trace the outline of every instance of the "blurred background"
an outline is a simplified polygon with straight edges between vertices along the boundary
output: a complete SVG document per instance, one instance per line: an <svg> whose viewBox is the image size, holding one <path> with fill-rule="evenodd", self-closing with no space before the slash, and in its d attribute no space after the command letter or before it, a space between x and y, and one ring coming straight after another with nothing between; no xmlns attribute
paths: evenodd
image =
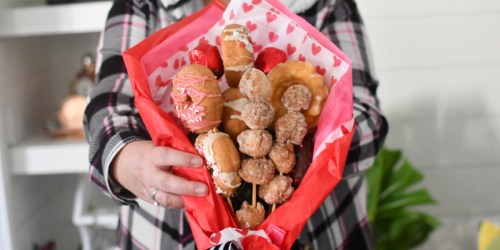
<svg viewBox="0 0 500 250"><path fill-rule="evenodd" d="M500 106L497 102L500 85L500 1L492 0L467 1L463 0L423 0L417 1L383 0L377 1L359 0L358 4L370 37L377 77L380 81L379 98L391 126L385 147L399 150L425 177L420 184L432 194L437 204L418 208L440 219L441 225L419 249L475 249L480 222L487 219L500 223L500 115ZM101 1L67 4L57 4L43 0L1 0L0 8L0 249L104 249L110 246L116 221L116 206L89 184L87 173L88 146L78 134L72 133L72 126L59 122L66 109L79 109L77 104L65 104L69 97L82 94L80 90L87 87L88 53L95 56L99 36L111 1Z"/></svg>

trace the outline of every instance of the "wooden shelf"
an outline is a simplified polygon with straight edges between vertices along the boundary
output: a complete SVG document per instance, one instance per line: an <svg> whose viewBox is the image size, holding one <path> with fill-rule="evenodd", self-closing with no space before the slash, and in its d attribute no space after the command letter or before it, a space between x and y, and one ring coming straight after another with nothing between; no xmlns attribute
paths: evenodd
<svg viewBox="0 0 500 250"><path fill-rule="evenodd" d="M82 139L54 139L46 134L33 136L17 145L10 148L10 156L12 171L15 174L29 174L33 175L40 174L56 174L79 173L88 173L89 166L88 161L88 157L89 147L86 141Z"/></svg>
<svg viewBox="0 0 500 250"><path fill-rule="evenodd" d="M13 37L40 36L45 35L70 34L80 33L99 32L104 26L105 20L112 3L111 1L106 1L102 2L78 3L71 4L35 6L13 8L0 10L0 38Z"/></svg>

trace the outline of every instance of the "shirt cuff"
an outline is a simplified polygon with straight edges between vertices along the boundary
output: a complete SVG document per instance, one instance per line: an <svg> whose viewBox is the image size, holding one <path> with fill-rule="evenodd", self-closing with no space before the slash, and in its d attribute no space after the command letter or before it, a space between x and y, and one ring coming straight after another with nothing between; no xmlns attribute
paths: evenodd
<svg viewBox="0 0 500 250"><path fill-rule="evenodd" d="M115 135L108 141L105 153L106 152L103 156L104 166L103 164L104 179L107 189L111 197L116 200L120 203L126 205L137 205L136 196L128 190L123 187L114 179L110 173L112 164L114 160L118 153L122 149L131 142L148 140L144 138L139 136L132 136L125 139L118 135Z"/></svg>

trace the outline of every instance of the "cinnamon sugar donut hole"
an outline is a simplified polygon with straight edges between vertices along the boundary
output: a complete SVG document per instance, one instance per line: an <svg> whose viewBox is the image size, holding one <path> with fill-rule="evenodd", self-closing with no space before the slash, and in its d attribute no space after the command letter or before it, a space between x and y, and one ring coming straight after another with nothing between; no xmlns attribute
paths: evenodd
<svg viewBox="0 0 500 250"><path fill-rule="evenodd" d="M237 211L235 213L237 221L240 227L240 228L245 229L251 229L250 230L255 228L263 222L265 218L265 210L262 204L258 202L255 208L250 205L246 200L242 204L241 208Z"/></svg>
<svg viewBox="0 0 500 250"><path fill-rule="evenodd" d="M243 108L241 112L241 117L245 124L251 129L265 129L271 124L274 119L274 111L270 105L266 103L262 102L248 102Z"/></svg>
<svg viewBox="0 0 500 250"><path fill-rule="evenodd" d="M306 110L309 108L311 101L311 97L312 95L310 90L305 86L301 84L297 84L289 87L286 89L281 98L281 101L284 107L289 111L297 111Z"/></svg>
<svg viewBox="0 0 500 250"><path fill-rule="evenodd" d="M241 167L238 173L242 179L249 183L260 185L264 184L272 180L275 175L275 168L274 164L270 159L262 158L250 158L242 161Z"/></svg>
<svg viewBox="0 0 500 250"><path fill-rule="evenodd" d="M240 92L244 95L248 97L251 101L258 102L262 102L266 101L269 96L271 90L271 86L269 81L265 73L258 69L254 68L249 68L251 69L246 70L241 79L239 85Z"/></svg>
<svg viewBox="0 0 500 250"><path fill-rule="evenodd" d="M278 172L286 174L291 172L292 171L294 167L296 162L296 158L293 145L291 144L287 144L277 143L278 142L274 143L272 148L269 154L269 158L273 161Z"/></svg>
<svg viewBox="0 0 500 250"><path fill-rule="evenodd" d="M268 204L281 204L288 200L294 192L294 188L292 186L292 178L288 176L282 175L278 175L269 182L260 186L259 189L259 197L264 200Z"/></svg>
<svg viewBox="0 0 500 250"><path fill-rule="evenodd" d="M273 141L272 135L266 130L246 130L238 135L237 140L239 147L240 152L244 153L255 158L260 157L267 155L270 151L272 147Z"/></svg>
<svg viewBox="0 0 500 250"><path fill-rule="evenodd" d="M307 132L307 124L305 116L299 112L289 112L276 120L275 127L276 141L280 143L290 143L296 145L301 145L302 141L305 136Z"/></svg>

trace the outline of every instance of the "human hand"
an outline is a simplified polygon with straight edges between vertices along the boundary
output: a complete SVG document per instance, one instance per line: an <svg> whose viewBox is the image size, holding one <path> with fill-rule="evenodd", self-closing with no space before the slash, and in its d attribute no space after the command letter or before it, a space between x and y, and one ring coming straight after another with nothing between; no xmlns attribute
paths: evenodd
<svg viewBox="0 0 500 250"><path fill-rule="evenodd" d="M154 198L162 206L168 208L178 208L183 207L183 202L180 195L185 195L202 196L207 194L207 186L203 183L190 181L175 175L170 171L172 166L197 168L201 166L203 162L202 158L198 155L188 153L180 151L167 147L156 146L150 141L138 141L127 144L115 158L112 167L111 173L116 181L139 198L149 202L154 203L152 195L156 187L159 189Z"/></svg>

